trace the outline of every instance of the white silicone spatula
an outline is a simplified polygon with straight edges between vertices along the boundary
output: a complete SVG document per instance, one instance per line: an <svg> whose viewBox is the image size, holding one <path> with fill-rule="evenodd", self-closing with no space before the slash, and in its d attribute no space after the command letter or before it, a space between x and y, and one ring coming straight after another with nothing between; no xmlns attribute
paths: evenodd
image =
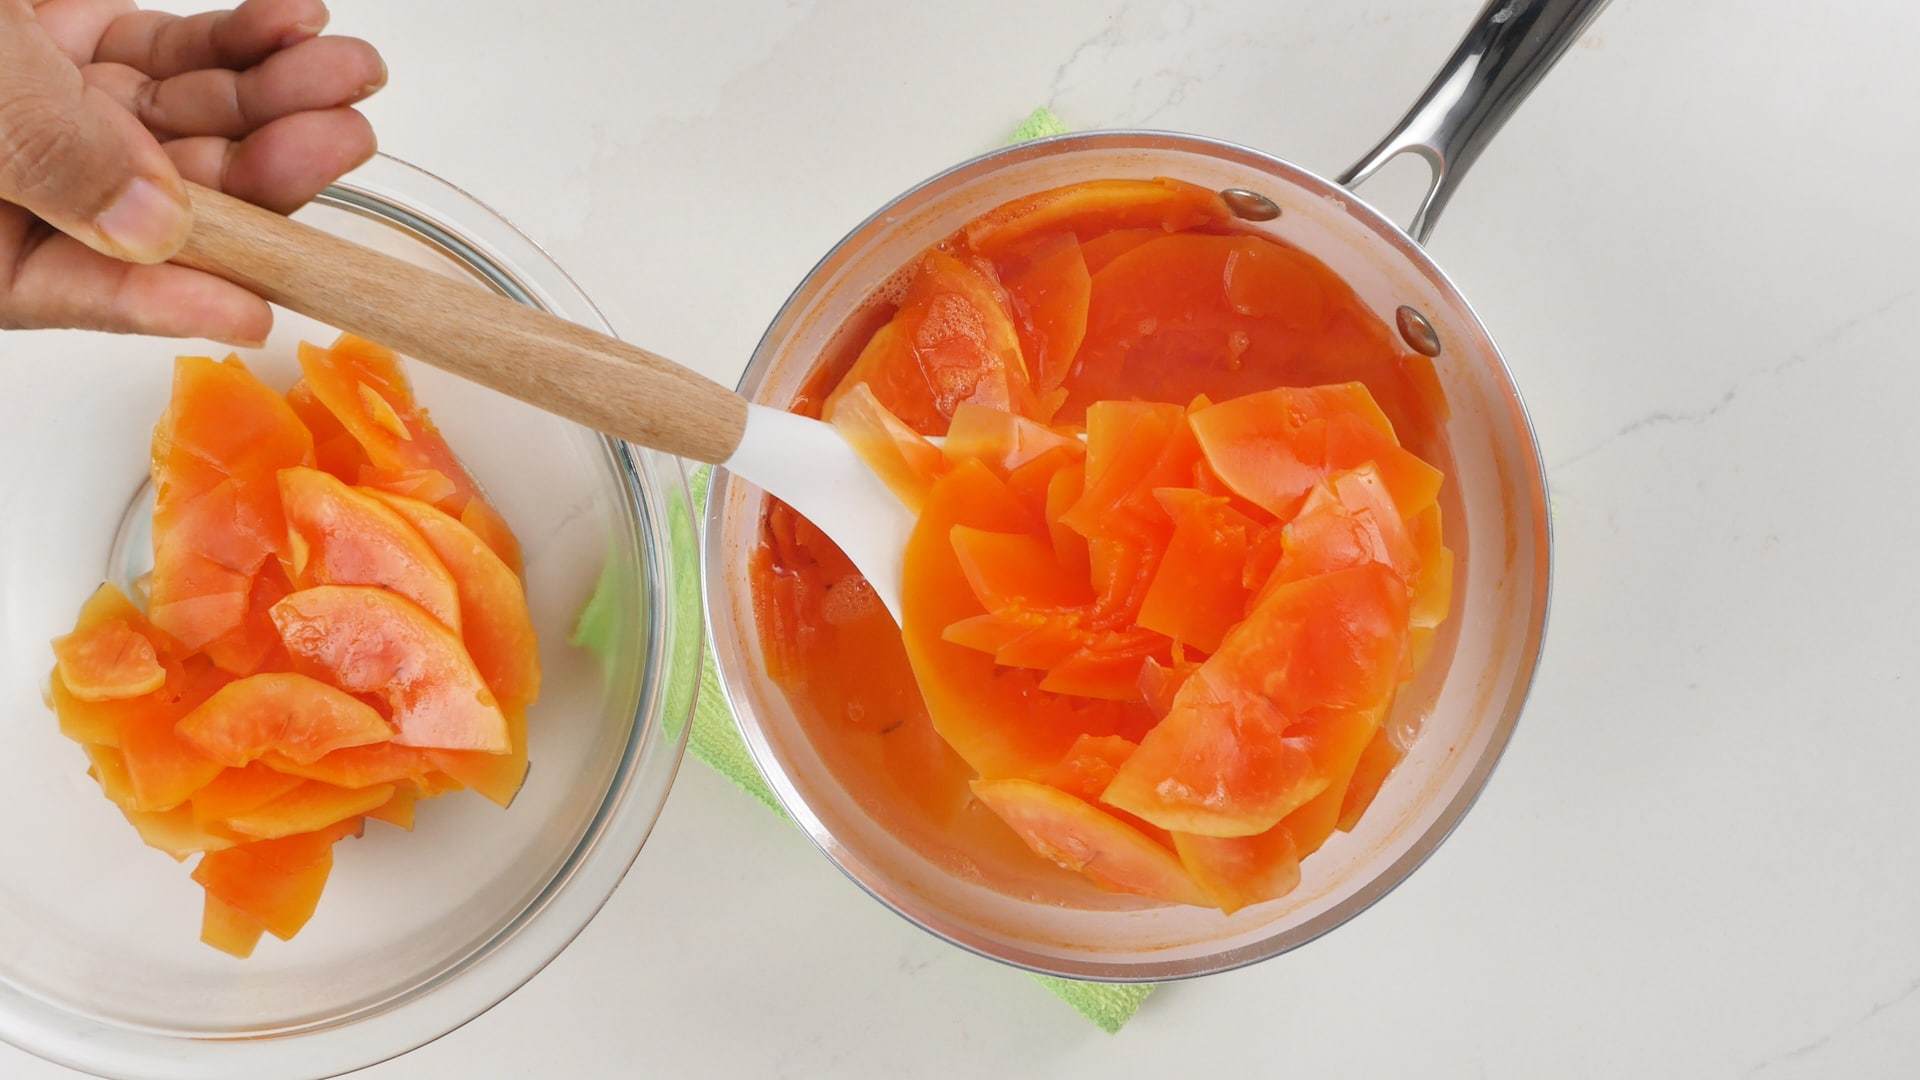
<svg viewBox="0 0 1920 1080"><path fill-rule="evenodd" d="M666 358L204 188L192 188L195 229L175 262L225 278L273 302L618 438L700 462L721 465L792 506L841 546L897 620L900 614L903 551L915 519L829 424L757 405Z"/></svg>

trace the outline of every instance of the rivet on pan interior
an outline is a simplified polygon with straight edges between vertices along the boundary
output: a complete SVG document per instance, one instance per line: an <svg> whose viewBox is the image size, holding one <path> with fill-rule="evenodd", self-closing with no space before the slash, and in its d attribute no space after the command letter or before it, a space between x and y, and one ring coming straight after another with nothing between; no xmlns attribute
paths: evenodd
<svg viewBox="0 0 1920 1080"><path fill-rule="evenodd" d="M1438 357L1442 351L1439 337L1428 319L1413 307L1403 305L1396 310L1396 321L1399 332L1408 345L1417 352L1428 357Z"/></svg>
<svg viewBox="0 0 1920 1080"><path fill-rule="evenodd" d="M1270 198L1250 190L1239 188L1229 188L1221 191L1220 195L1231 212L1240 219L1258 222L1270 221L1281 216L1281 208Z"/></svg>

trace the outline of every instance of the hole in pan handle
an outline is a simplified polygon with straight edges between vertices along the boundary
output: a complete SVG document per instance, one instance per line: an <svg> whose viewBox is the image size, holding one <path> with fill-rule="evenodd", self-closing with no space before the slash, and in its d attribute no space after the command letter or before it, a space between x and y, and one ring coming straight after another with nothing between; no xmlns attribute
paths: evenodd
<svg viewBox="0 0 1920 1080"><path fill-rule="evenodd" d="M1412 153L1425 160L1431 171L1430 185L1406 232L1423 246L1452 193L1472 162L1544 75L1606 5L1609 0L1489 0L1477 17L1474 24L1416 103L1379 144L1337 179L1351 190L1399 153Z"/></svg>

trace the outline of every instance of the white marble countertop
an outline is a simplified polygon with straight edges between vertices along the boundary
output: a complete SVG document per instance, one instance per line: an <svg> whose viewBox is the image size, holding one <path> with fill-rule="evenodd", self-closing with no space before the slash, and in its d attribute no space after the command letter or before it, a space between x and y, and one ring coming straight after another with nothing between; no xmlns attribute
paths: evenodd
<svg viewBox="0 0 1920 1080"><path fill-rule="evenodd" d="M1617 0L1482 157L1431 246L1500 340L1537 421L1555 496L1558 554L1552 626L1531 707L1481 802L1434 860L1375 908L1322 941L1251 970L1163 989L1119 1037L1107 1037L1020 975L937 943L863 896L793 831L695 763L687 764L655 834L612 903L559 961L489 1015L367 1077L926 1076L1898 1076L1920 1069L1920 664L1920 467L1907 395L1920 395L1920 219L1914 214L1920 6L1887 0L1827 8L1783 0ZM872 208L927 174L993 145L1039 103L1080 127L1157 126L1220 135L1332 172L1372 145L1449 51L1481 0L883 3L878 0L588 0L565 4L335 0L337 30L374 39L390 57L393 82L371 108L386 149L461 183L551 249L625 334L731 383L769 317L816 257ZM37 1080L72 1074L0 1046L0 1076Z"/></svg>

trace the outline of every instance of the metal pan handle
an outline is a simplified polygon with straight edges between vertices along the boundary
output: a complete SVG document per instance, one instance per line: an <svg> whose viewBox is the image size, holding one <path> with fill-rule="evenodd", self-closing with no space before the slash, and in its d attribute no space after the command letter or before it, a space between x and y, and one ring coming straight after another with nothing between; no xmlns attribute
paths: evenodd
<svg viewBox="0 0 1920 1080"><path fill-rule="evenodd" d="M1393 157L1408 151L1428 162L1433 174L1427 193L1407 230L1415 241L1424 244L1457 184L1485 146L1553 64L1607 4L1608 0L1489 0L1473 26L1416 103L1377 146L1337 179L1351 190Z"/></svg>

